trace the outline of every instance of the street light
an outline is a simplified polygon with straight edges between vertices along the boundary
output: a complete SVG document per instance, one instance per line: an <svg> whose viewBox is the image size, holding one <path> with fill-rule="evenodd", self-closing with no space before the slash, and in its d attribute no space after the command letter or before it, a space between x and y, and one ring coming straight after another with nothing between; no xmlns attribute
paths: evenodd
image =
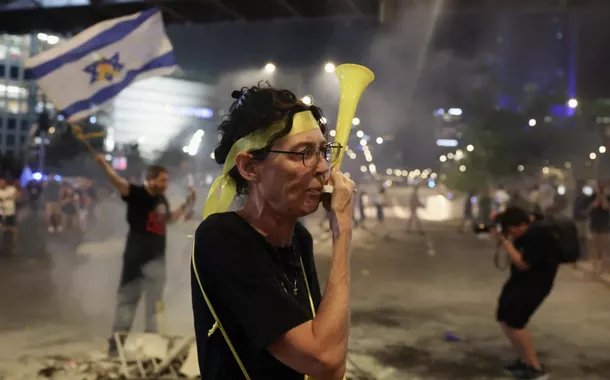
<svg viewBox="0 0 610 380"><path fill-rule="evenodd" d="M468 152L472 152L474 150L474 146L471 144L469 144L466 148L466 149Z"/></svg>
<svg viewBox="0 0 610 380"><path fill-rule="evenodd" d="M536 124L537 123L535 119L530 119L529 121L529 125L530 127L534 127Z"/></svg>
<svg viewBox="0 0 610 380"><path fill-rule="evenodd" d="M517 169L519 172L523 172L524 170L524 166L522 165L518 165Z"/></svg>
<svg viewBox="0 0 610 380"><path fill-rule="evenodd" d="M363 138L364 136L364 132L360 130L356 132L356 134L358 138Z"/></svg>
<svg viewBox="0 0 610 380"><path fill-rule="evenodd" d="M302 98L301 97L301 101L306 105L309 106L313 104L313 98L309 95L307 95Z"/></svg>
<svg viewBox="0 0 610 380"><path fill-rule="evenodd" d="M578 101L574 98L570 98L572 99L569 99L567 104L569 108L570 108L574 109L578 107Z"/></svg>
<svg viewBox="0 0 610 380"><path fill-rule="evenodd" d="M356 126L360 124L360 119L356 117L354 117L352 123L355 127Z"/></svg>
<svg viewBox="0 0 610 380"><path fill-rule="evenodd" d="M604 146L600 146L599 149L599 153L603 153L602 154L606 152L606 147Z"/></svg>
<svg viewBox="0 0 610 380"><path fill-rule="evenodd" d="M366 146L367 145L367 141L365 139L361 139L360 141L360 145L362 146Z"/></svg>
<svg viewBox="0 0 610 380"><path fill-rule="evenodd" d="M336 68L334 64L331 62L327 62L329 63L326 63L324 68L327 73L332 73L334 72Z"/></svg>
<svg viewBox="0 0 610 380"><path fill-rule="evenodd" d="M382 137L378 137L376 140L377 145L378 144L382 144L383 143L383 139Z"/></svg>
<svg viewBox="0 0 610 380"><path fill-rule="evenodd" d="M592 152L589 154L589 158L592 160L595 160L597 156L594 152Z"/></svg>
<svg viewBox="0 0 610 380"><path fill-rule="evenodd" d="M445 155L441 155L439 158L440 162L445 162L447 161L447 157Z"/></svg>
<svg viewBox="0 0 610 380"><path fill-rule="evenodd" d="M336 132L335 130L331 130L330 132L330 136L333 137L335 137L336 133Z"/></svg>
<svg viewBox="0 0 610 380"><path fill-rule="evenodd" d="M363 164L360 168L361 172L364 173L367 171L367 167L364 165Z"/></svg>
<svg viewBox="0 0 610 380"><path fill-rule="evenodd" d="M547 167L543 167L542 172L542 173L546 175L547 174L549 173L549 168Z"/></svg>
<svg viewBox="0 0 610 380"><path fill-rule="evenodd" d="M465 165L461 165L459 168L459 169L461 172L465 172L466 171L466 167Z"/></svg>
<svg viewBox="0 0 610 380"><path fill-rule="evenodd" d="M386 171L387 176L388 175L392 175L393 171L393 170L388 168Z"/></svg>
<svg viewBox="0 0 610 380"><path fill-rule="evenodd" d="M267 63L264 68L265 71L269 73L273 73L276 69L276 66L272 63Z"/></svg>

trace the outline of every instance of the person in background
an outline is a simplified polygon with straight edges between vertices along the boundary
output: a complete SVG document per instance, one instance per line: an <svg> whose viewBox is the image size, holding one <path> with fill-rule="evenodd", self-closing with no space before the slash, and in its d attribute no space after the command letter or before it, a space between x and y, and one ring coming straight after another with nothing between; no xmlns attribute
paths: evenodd
<svg viewBox="0 0 610 380"><path fill-rule="evenodd" d="M17 229L17 209L16 204L19 194L16 187L8 183L6 179L2 178L0 180L0 216L2 224L2 233L8 233L8 240L9 244L7 245L6 234L5 237L3 251L7 253L10 251L14 252L16 248L18 230Z"/></svg>
<svg viewBox="0 0 610 380"><path fill-rule="evenodd" d="M607 187L605 181L598 181L597 192L590 197L588 207L590 219L589 227L592 236L594 253L593 262L594 269L599 273L603 273L604 267L603 260L609 244L608 236L610 231L610 196L607 195L606 189Z"/></svg>
<svg viewBox="0 0 610 380"><path fill-rule="evenodd" d="M66 184L62 186L60 198L60 202L63 220L62 224L65 229L72 231L80 231L79 201L79 197L74 188L70 184Z"/></svg>
<svg viewBox="0 0 610 380"><path fill-rule="evenodd" d="M464 227L468 226L472 227L474 219L473 212L473 201L475 197L476 193L474 190L469 191L464 200L463 216L462 220L458 226L458 232L464 232Z"/></svg>
<svg viewBox="0 0 610 380"><path fill-rule="evenodd" d="M415 223L417 226L419 233L423 235L424 233L421 221L418 215L418 210L424 206L419 197L419 189L420 185L418 183L414 188L412 193L409 199L409 205L410 217L407 223L407 232L410 233L412 228L412 224Z"/></svg>
<svg viewBox="0 0 610 380"><path fill-rule="evenodd" d="M357 193L354 200L354 227L358 228L359 227L365 228L365 221L366 217L365 212L365 203L366 193L363 191Z"/></svg>
<svg viewBox="0 0 610 380"><path fill-rule="evenodd" d="M63 231L62 220L62 213L60 203L61 184L57 179L55 173L50 173L43 189L43 195L45 203L45 218L48 230L51 233Z"/></svg>
<svg viewBox="0 0 610 380"><path fill-rule="evenodd" d="M490 188L485 188L482 192L479 198L478 203L478 222L483 225L488 226L492 223L492 207L493 201L490 195Z"/></svg>
<svg viewBox="0 0 610 380"><path fill-rule="evenodd" d="M384 186L382 185L379 189L375 200L375 204L377 212L377 219L379 223L383 223L385 219L384 210L384 208L387 204L386 190Z"/></svg>
<svg viewBox="0 0 610 380"><path fill-rule="evenodd" d="M588 227L589 211L588 207L589 203L589 197L583 191L585 184L585 180L577 180L575 186L575 196L573 201L572 218L577 227L580 245L580 259L583 260L587 258L588 254Z"/></svg>
<svg viewBox="0 0 610 380"><path fill-rule="evenodd" d="M504 212L510 200L510 195L505 189L503 185L499 185L496 190L494 194L493 201L493 212L496 214Z"/></svg>
<svg viewBox="0 0 610 380"><path fill-rule="evenodd" d="M169 203L165 195L169 180L167 169L158 165L149 166L144 186L133 184L117 174L106 160L104 154L98 154L95 159L127 205L127 219L129 227L123 257L123 264L121 273L115 317L112 329L113 333L127 333L131 330L140 298L145 294L145 332L156 332L159 328L157 321L158 313L164 308L162 299L166 274L166 262L165 257L167 224L176 221L182 217L187 203L195 198L195 193L192 188L184 204L174 211L170 210ZM118 354L118 344L112 336L109 340L108 356L115 358Z"/></svg>
<svg viewBox="0 0 610 380"><path fill-rule="evenodd" d="M500 245L507 253L511 263L510 277L506 282L499 297L496 317L517 355L517 360L505 367L505 372L512 375L517 379L526 380L541 380L549 378L545 368L538 359L531 334L527 327L532 316L552 291L559 264L554 258L556 246L552 228L546 224L532 221L531 214L517 207L509 207L504 212L501 220L502 234L495 229L490 230L491 235L497 239Z"/></svg>

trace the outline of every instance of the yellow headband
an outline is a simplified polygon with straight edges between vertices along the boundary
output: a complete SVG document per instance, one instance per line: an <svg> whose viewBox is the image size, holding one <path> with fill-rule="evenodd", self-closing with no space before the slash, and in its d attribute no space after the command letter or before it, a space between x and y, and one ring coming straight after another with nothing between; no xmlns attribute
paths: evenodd
<svg viewBox="0 0 610 380"><path fill-rule="evenodd" d="M215 179L211 187L203 209L203 217L204 221L210 214L224 212L228 210L236 194L236 182L229 176L229 172L236 165L235 160L237 153L247 152L264 148L273 136L284 129L286 125L284 121L271 125L268 129L255 131L235 142L230 150L223 167L222 175ZM289 136L320 128L318 122L310 111L305 111L294 114L293 119L292 127L287 136Z"/></svg>

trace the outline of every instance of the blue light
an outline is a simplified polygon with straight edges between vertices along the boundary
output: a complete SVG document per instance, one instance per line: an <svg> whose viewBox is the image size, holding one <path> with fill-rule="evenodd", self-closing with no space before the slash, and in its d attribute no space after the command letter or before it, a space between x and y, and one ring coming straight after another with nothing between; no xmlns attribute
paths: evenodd
<svg viewBox="0 0 610 380"><path fill-rule="evenodd" d="M89 118L89 122L92 124L94 124L98 121L97 120L96 116L92 116Z"/></svg>
<svg viewBox="0 0 610 380"><path fill-rule="evenodd" d="M54 177L55 181L61 182L62 181L62 177L59 175L55 175Z"/></svg>
<svg viewBox="0 0 610 380"><path fill-rule="evenodd" d="M428 187L432 189L433 188L435 187L435 182L431 180L432 181L428 181Z"/></svg>
<svg viewBox="0 0 610 380"><path fill-rule="evenodd" d="M446 195L447 198L451 200L452 198L453 200L453 194L450 192L449 191Z"/></svg>
<svg viewBox="0 0 610 380"><path fill-rule="evenodd" d="M169 112L186 116L190 116L205 119L211 119L214 114L213 110L208 108L189 107L175 106L168 106Z"/></svg>
<svg viewBox="0 0 610 380"><path fill-rule="evenodd" d="M476 196L472 196L470 200L472 204L476 204L477 202L477 198Z"/></svg>
<svg viewBox="0 0 610 380"><path fill-rule="evenodd" d="M36 172L32 174L32 178L37 181L40 181L42 178L42 174L40 172Z"/></svg>

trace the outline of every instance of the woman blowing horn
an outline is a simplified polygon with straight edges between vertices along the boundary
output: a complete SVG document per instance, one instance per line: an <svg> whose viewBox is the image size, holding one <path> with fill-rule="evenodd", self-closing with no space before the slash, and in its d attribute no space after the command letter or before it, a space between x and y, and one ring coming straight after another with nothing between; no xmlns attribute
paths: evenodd
<svg viewBox="0 0 610 380"><path fill-rule="evenodd" d="M329 168L339 155L340 145L327 142L321 112L317 107L304 105L292 92L265 86L256 86L231 94L236 100L219 128L221 139L215 151L215 160L223 166L223 175L214 182L204 210L204 220L196 230L192 266L192 299L201 377L207 380L254 379L303 380L304 375L317 379L341 379L345 372L349 330L349 247L351 239L354 183L338 170ZM322 188L330 181L334 186L332 198L322 203L332 213L331 224L333 242L331 268L325 291L321 294L314 262L312 236L297 220L316 211L321 201ZM242 208L235 212L225 212L236 194L244 197Z"/></svg>

